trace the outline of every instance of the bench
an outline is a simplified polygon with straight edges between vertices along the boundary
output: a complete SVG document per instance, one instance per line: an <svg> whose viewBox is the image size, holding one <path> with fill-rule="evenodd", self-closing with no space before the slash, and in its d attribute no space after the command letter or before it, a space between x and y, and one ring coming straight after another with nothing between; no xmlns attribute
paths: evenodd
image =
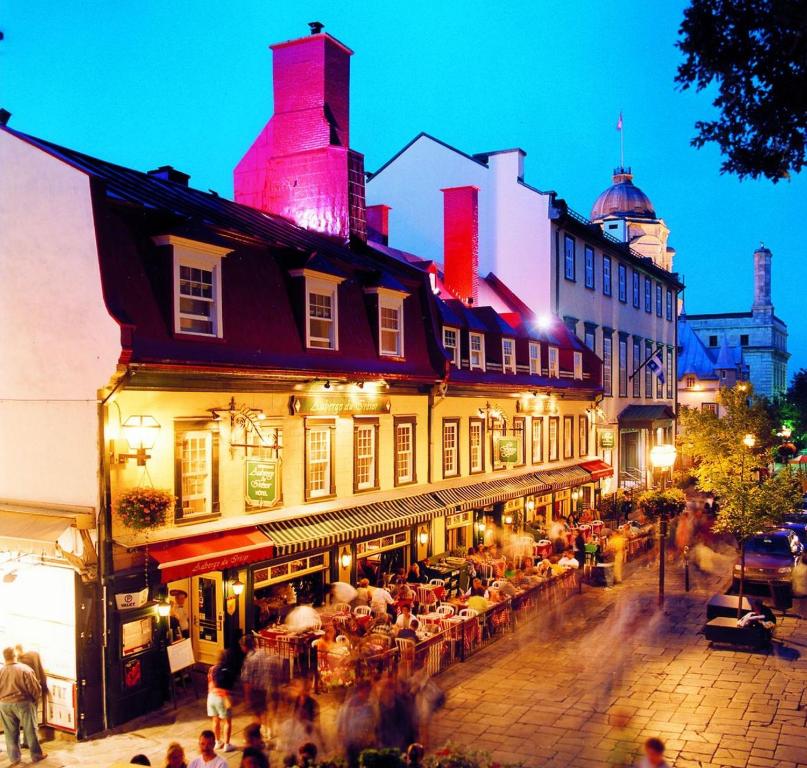
<svg viewBox="0 0 807 768"><path fill-rule="evenodd" d="M737 608L739 597L738 595L730 595L718 594L710 598L707 604L707 612L706 610L707 621L718 617L737 618ZM742 607L740 613L741 616L751 611L752 607L747 598L743 597Z"/></svg>
<svg viewBox="0 0 807 768"><path fill-rule="evenodd" d="M751 647L758 649L766 647L770 641L770 635L761 625L753 624L743 627L738 627L736 618L722 617L717 617L708 621L704 626L703 631L707 641L712 643Z"/></svg>

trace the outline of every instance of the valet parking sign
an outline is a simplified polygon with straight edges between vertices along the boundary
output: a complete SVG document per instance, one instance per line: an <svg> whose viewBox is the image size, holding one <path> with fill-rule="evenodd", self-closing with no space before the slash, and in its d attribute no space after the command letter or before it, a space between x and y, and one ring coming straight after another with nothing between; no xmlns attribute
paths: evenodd
<svg viewBox="0 0 807 768"><path fill-rule="evenodd" d="M247 504L251 506L270 507L277 503L279 496L279 459L246 457L245 462L245 496Z"/></svg>

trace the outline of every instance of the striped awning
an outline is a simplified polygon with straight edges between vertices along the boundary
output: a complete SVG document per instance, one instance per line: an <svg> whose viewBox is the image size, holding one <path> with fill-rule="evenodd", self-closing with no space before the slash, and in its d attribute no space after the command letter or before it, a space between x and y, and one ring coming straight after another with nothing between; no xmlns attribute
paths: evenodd
<svg viewBox="0 0 807 768"><path fill-rule="evenodd" d="M459 507L459 511L463 511L532 494L542 494L550 491L551 487L540 478L538 473L531 472L520 476L499 479L435 491L434 495L442 502L445 507L454 508Z"/></svg>
<svg viewBox="0 0 807 768"><path fill-rule="evenodd" d="M584 469L579 466L576 465L538 472L537 474L540 479L554 491L570 488L591 481L591 475Z"/></svg>
<svg viewBox="0 0 807 768"><path fill-rule="evenodd" d="M580 467L588 472L591 476L592 480L596 480L613 476L614 470L612 466L606 462L599 459L581 463Z"/></svg>
<svg viewBox="0 0 807 768"><path fill-rule="evenodd" d="M259 526L260 530L270 538L276 555L292 554L308 549L323 548L371 535L404 528L424 522L443 510L443 506L434 494L423 494L319 514L271 522Z"/></svg>

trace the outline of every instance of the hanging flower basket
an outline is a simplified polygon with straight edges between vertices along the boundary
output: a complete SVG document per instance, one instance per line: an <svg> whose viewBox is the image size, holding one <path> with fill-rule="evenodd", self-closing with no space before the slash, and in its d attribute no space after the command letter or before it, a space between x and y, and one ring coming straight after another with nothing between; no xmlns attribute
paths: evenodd
<svg viewBox="0 0 807 768"><path fill-rule="evenodd" d="M120 520L129 528L135 530L146 530L165 525L168 514L174 503L174 495L165 490L150 488L136 488L124 492L119 498L117 510Z"/></svg>

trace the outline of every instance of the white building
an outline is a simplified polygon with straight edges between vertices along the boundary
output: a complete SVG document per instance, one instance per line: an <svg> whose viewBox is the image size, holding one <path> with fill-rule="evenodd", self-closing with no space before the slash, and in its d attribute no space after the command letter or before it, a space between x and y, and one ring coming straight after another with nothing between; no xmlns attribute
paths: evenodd
<svg viewBox="0 0 807 768"><path fill-rule="evenodd" d="M626 487L642 487L650 482L649 449L655 443L672 441L676 404L675 369L677 294L683 287L671 271L673 251L667 247L668 228L655 213L649 199L633 183L629 169L618 169L613 184L600 197L591 212L596 224L572 210L555 192L538 190L524 182L524 150L516 149L470 155L422 133L372 175L367 185L369 233L393 246L439 262L444 250L443 214L446 190L473 187L478 195L478 249L480 274L491 273L513 288L542 322L564 322L603 359L605 393L598 425L600 455L617 467L619 482ZM663 375L657 377L644 363L658 353L662 358Z"/></svg>

